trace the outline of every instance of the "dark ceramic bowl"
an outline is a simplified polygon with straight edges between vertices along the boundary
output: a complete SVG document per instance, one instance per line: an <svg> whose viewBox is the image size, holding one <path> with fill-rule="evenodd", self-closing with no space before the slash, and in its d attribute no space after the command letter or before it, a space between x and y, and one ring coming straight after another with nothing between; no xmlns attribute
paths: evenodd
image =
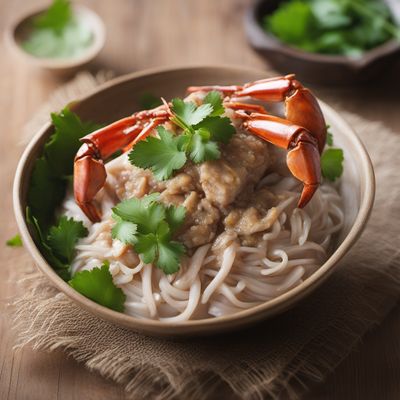
<svg viewBox="0 0 400 400"><path fill-rule="evenodd" d="M400 59L400 41L394 39L366 52L359 58L351 58L340 55L326 55L306 52L287 45L283 43L273 35L263 31L262 22L264 16L273 12L283 0L257 0L248 9L245 16L245 28L248 39L253 48L263 55L269 63L277 69L285 73L296 73L300 79L310 82L321 84L347 84L366 81L382 72L396 60ZM395 19L400 19L400 1L386 1Z"/></svg>

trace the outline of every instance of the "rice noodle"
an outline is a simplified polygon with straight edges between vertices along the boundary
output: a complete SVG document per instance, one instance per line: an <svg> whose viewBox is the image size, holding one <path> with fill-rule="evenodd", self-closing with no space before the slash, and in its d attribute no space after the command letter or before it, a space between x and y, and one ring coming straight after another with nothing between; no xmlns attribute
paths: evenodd
<svg viewBox="0 0 400 400"><path fill-rule="evenodd" d="M106 188L98 194L103 213L103 221L92 224L83 214L70 193L64 202L62 212L68 216L83 221L89 232L88 236L80 240L76 248L76 256L71 267L73 273L98 266L107 259L114 283L126 293L125 313L138 318L149 318L171 323L178 323L190 320L228 315L255 306L278 296L304 281L323 264L332 245L332 237L343 227L344 217L340 197L334 185L323 183L305 209L294 208L302 185L292 177L284 177L273 171L259 181L258 188L266 187L280 199L274 210L274 218L269 228L262 232L257 246L241 245L236 235L227 236L222 243L215 246L215 241L198 247L191 256L184 259L178 273L168 276L150 264L144 264L131 248L111 239L112 222L109 211L118 200L112 190L118 183L118 176L126 166L127 159L124 154L107 164L108 175Z"/></svg>

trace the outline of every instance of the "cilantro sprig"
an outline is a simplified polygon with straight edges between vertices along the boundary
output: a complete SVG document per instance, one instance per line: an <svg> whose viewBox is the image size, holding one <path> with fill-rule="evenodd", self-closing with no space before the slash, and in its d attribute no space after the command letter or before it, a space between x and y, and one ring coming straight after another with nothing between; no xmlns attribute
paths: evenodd
<svg viewBox="0 0 400 400"><path fill-rule="evenodd" d="M333 147L334 146L332 133L329 130L327 133L327 141L326 141L328 148L324 150L321 156L321 169L323 177L333 182L342 175L343 171L343 167L344 157L342 149ZM329 129L329 126L326 128Z"/></svg>
<svg viewBox="0 0 400 400"><path fill-rule="evenodd" d="M126 297L121 288L116 287L113 281L112 276L109 270L109 264L106 260L101 267L97 267L90 270L86 270L78 272L74 276L69 282L70 286L86 297L94 301L99 304L119 312L124 312L124 304Z"/></svg>
<svg viewBox="0 0 400 400"><path fill-rule="evenodd" d="M10 247L22 247L23 245L22 240L19 234L16 234L15 236L11 238L6 241L6 245Z"/></svg>
<svg viewBox="0 0 400 400"><path fill-rule="evenodd" d="M165 273L170 274L177 272L179 270L180 258L185 252L185 248L182 243L172 240L172 236L180 227L184 222L186 211L183 206L166 206L158 201L158 193L153 193L140 199L134 198L123 201L113 208L113 216L115 223L112 229L112 237L126 244L132 245L141 258L144 263L153 263Z"/></svg>
<svg viewBox="0 0 400 400"><path fill-rule="evenodd" d="M75 221L62 217L58 223L54 225L54 213L64 197L69 178L72 173L74 156L81 145L80 138L100 127L99 125L89 122L84 122L74 113L65 107L60 113L52 113L51 116L54 128L54 132L46 143L42 154L35 162L33 168L27 196L27 202L26 219L31 228L36 243L42 253L53 268L65 280L70 279L69 265L72 260L73 249L77 241L86 231L81 222Z"/></svg>
<svg viewBox="0 0 400 400"><path fill-rule="evenodd" d="M64 216L61 217L56 225L51 226L47 234L43 230L35 216L31 212L28 206L26 216L27 221L33 228L34 239L40 250L46 259L61 278L65 280L70 279L70 264L74 257L76 244L79 239L87 236L88 232L81 222Z"/></svg>
<svg viewBox="0 0 400 400"><path fill-rule="evenodd" d="M157 128L158 137L149 137L145 140L137 143L129 154L129 161L138 167L151 169L157 179L162 180L170 178L175 170L182 169L188 158L197 164L209 160L214 160L220 158L220 151L218 143L228 143L235 131L229 118L220 116L224 113L221 95L216 90L207 94L202 105L197 106L192 102L186 102L178 98L172 99L172 108L173 116L170 120L184 131L181 135L175 135L161 126Z"/></svg>

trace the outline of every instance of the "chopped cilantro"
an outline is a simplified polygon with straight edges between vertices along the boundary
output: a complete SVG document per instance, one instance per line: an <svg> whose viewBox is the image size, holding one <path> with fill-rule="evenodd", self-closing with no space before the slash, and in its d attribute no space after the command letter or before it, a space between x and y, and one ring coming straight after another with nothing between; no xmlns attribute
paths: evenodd
<svg viewBox="0 0 400 400"><path fill-rule="evenodd" d="M113 282L112 276L109 270L109 262L105 262L100 268L94 268L91 270L86 270L78 272L74 276L69 282L70 286L86 297L94 301L99 304L119 312L124 312L124 304L126 297L122 290L116 286Z"/></svg>
<svg viewBox="0 0 400 400"><path fill-rule="evenodd" d="M343 150L338 148L329 148L322 153L321 160L321 168L323 176L329 180L334 181L342 175L343 169L343 160L344 162Z"/></svg>
<svg viewBox="0 0 400 400"><path fill-rule="evenodd" d="M6 241L6 245L12 247L19 247L23 246L23 244L21 238L19 234L16 234L15 236L10 239Z"/></svg>
<svg viewBox="0 0 400 400"><path fill-rule="evenodd" d="M57 226L52 226L49 231L48 238L48 242L55 256L66 263L71 263L73 259L75 251L75 245L80 238L87 236L88 232L81 221L76 221L73 219L62 216L59 221Z"/></svg>
<svg viewBox="0 0 400 400"><path fill-rule="evenodd" d="M179 268L180 257L184 254L185 250L183 244L172 240L172 234L181 226L184 221L186 211L184 207L166 206L161 203L157 202L158 194L154 193L139 199L133 198L122 202L113 208L113 217L116 222L112 230L112 237L132 246L145 263L153 263L167 274L177 272Z"/></svg>
<svg viewBox="0 0 400 400"><path fill-rule="evenodd" d="M202 105L197 106L192 102L186 102L177 98L172 100L172 106L173 116L170 120L183 130L183 135L175 136L163 127L157 127L159 138L149 137L145 140L136 144L129 155L131 163L141 168L150 168L157 179L162 180L170 178L173 172L183 167L188 158L197 163L220 158L220 152L217 142L228 143L235 130L229 118L220 116L224 113L221 94L212 90L205 98Z"/></svg>

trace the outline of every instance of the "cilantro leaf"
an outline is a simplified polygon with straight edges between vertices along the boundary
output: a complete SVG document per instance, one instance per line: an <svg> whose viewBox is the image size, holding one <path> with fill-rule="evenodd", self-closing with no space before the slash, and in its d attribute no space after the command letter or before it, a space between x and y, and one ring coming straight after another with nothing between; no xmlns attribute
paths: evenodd
<svg viewBox="0 0 400 400"><path fill-rule="evenodd" d="M220 92L216 91L210 91L206 96L203 101L204 104L210 104L213 108L213 109L212 113L207 116L211 117L214 117L219 116L225 112L225 110L223 106L223 101Z"/></svg>
<svg viewBox="0 0 400 400"><path fill-rule="evenodd" d="M69 282L70 286L86 297L101 305L102 305L116 311L123 312L124 310L124 303L126 299L126 296L121 288L116 287L113 281L112 276L109 270L109 263L105 261L101 268L94 268L91 270L86 270L76 273L73 278Z"/></svg>
<svg viewBox="0 0 400 400"><path fill-rule="evenodd" d="M19 234L16 234L15 236L6 241L6 245L12 247L22 247L23 245L21 238Z"/></svg>
<svg viewBox="0 0 400 400"><path fill-rule="evenodd" d="M43 156L36 160L32 172L29 189L28 188L27 200L28 204L31 208L33 213L42 227L47 227L53 219L53 213L55 209L65 196L65 181L62 179L54 176L51 168L46 158Z"/></svg>
<svg viewBox="0 0 400 400"><path fill-rule="evenodd" d="M185 250L184 246L180 243L175 241L171 241L170 229L167 223L163 220L158 227L156 232L145 235L137 235L137 242L135 245L135 249L141 256L144 263L155 263L158 268L162 269L164 273L169 274L176 273L179 269L180 257L184 254Z"/></svg>
<svg viewBox="0 0 400 400"><path fill-rule="evenodd" d="M136 241L137 225L129 221L125 221L117 215L113 213L113 217L116 222L111 231L112 237L113 239L117 239L124 243L133 245Z"/></svg>
<svg viewBox="0 0 400 400"><path fill-rule="evenodd" d="M198 130L192 137L190 149L190 156L191 160L197 164L203 162L203 161L214 160L218 159L220 156L220 151L216 142L210 141L204 137L204 132L202 136L202 131Z"/></svg>
<svg viewBox="0 0 400 400"><path fill-rule="evenodd" d="M112 209L113 213L117 215L120 218L126 221L131 222L137 225L137 229L140 233L145 234L154 232L159 224L165 217L165 209L163 205L156 202L158 194L154 193L153 194L145 196L141 199L134 198L126 200L120 203Z"/></svg>
<svg viewBox="0 0 400 400"><path fill-rule="evenodd" d="M329 131L330 127L328 124L326 128L327 130L326 144L329 146L333 146L333 134Z"/></svg>
<svg viewBox="0 0 400 400"><path fill-rule="evenodd" d="M47 159L53 175L60 177L72 174L73 170L73 164L71 162L74 158L77 151L82 144L78 139L100 128L101 125L90 122L84 122L73 112L65 108L58 113L51 113L52 122L55 129L54 133L44 147L44 156Z"/></svg>
<svg viewBox="0 0 400 400"><path fill-rule="evenodd" d="M181 255L185 252L185 248L181 243L171 240L171 236L184 222L186 211L183 206L176 207L172 205L167 207L161 203L156 202L158 194L152 194L140 199L133 198L122 202L113 208L113 217L116 223L112 229L112 237L133 246L136 252L139 254L142 261L148 264L153 263L167 274L176 272L179 268L179 263Z"/></svg>
<svg viewBox="0 0 400 400"><path fill-rule="evenodd" d="M228 117L207 117L201 122L195 126L195 129L201 129L199 128L207 129L210 133L210 138L215 141L220 142L227 144L235 132L235 129L232 124Z"/></svg>
<svg viewBox="0 0 400 400"><path fill-rule="evenodd" d="M42 254L52 267L55 271L63 280L67 281L70 277L70 266L62 261L57 257L54 254L50 246L47 241L46 235L43 233L42 229L39 224L38 220L33 216L30 207L26 207L26 217L27 223L31 228L32 235L39 249Z"/></svg>
<svg viewBox="0 0 400 400"><path fill-rule="evenodd" d="M183 244L176 241L171 241L163 239L158 242L158 259L156 264L158 268L162 269L165 274L173 274L179 270L180 258L185 252Z"/></svg>
<svg viewBox="0 0 400 400"><path fill-rule="evenodd" d="M166 210L166 220L168 224L170 227L172 233L174 233L183 223L186 216L186 208L183 206L178 206L170 205Z"/></svg>
<svg viewBox="0 0 400 400"><path fill-rule="evenodd" d="M211 104L207 103L201 105L197 107L193 102L184 102L182 99L176 98L172 100L172 110L176 116L178 116L181 121L183 121L186 126L189 127L197 124L213 112L213 108Z"/></svg>
<svg viewBox="0 0 400 400"><path fill-rule="evenodd" d="M329 148L322 153L321 160L321 168L323 176L329 180L334 181L342 175L343 169L343 164L344 158L342 149L334 148Z"/></svg>
<svg viewBox="0 0 400 400"><path fill-rule="evenodd" d="M140 254L142 261L147 264L153 263L155 261L157 250L157 239L156 234L152 233L147 234L141 234L137 235L137 241L134 247L136 252Z"/></svg>
<svg viewBox="0 0 400 400"><path fill-rule="evenodd" d="M128 156L131 163L141 168L148 168L152 170L156 178L160 180L168 179L172 174L173 171L182 168L187 161L185 152L179 149L179 137L175 137L163 127L159 126L156 130L161 138L149 137L143 141L138 142L133 148Z"/></svg>
<svg viewBox="0 0 400 400"><path fill-rule="evenodd" d="M35 27L40 28L46 28L54 30L59 32L74 18L71 6L70 1L66 0L53 0L53 2L46 12L42 14L35 18L34 23Z"/></svg>
<svg viewBox="0 0 400 400"><path fill-rule="evenodd" d="M71 263L73 259L75 251L75 245L80 238L87 236L88 232L81 221L76 221L72 218L69 218L62 216L59 221L57 226L52 226L49 231L48 238L48 242L55 256L66 263Z"/></svg>

